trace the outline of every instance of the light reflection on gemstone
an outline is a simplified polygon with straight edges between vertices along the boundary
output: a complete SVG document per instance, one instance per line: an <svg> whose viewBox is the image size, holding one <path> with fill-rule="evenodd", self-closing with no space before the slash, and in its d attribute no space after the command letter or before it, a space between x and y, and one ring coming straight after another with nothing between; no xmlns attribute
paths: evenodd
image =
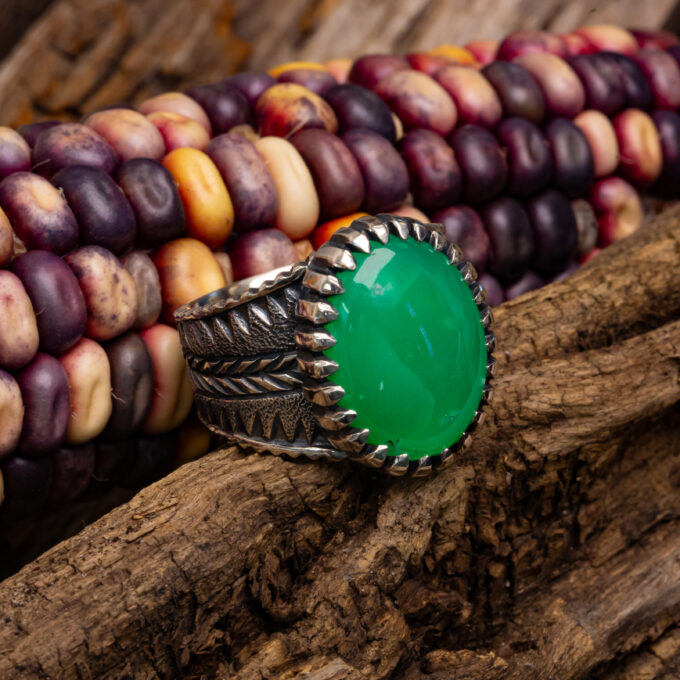
<svg viewBox="0 0 680 680"><path fill-rule="evenodd" d="M380 273L382 267L386 267L396 254L383 248L379 250L374 250L375 256L373 267L367 267L361 271L357 271L354 280L355 284L364 286L372 291L374 295L382 295L386 292L379 283L376 286L376 281Z"/></svg>

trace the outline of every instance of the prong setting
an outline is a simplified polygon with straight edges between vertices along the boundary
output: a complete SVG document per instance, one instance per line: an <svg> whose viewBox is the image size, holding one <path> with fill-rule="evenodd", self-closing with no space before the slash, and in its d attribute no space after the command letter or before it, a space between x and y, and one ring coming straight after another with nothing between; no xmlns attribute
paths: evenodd
<svg viewBox="0 0 680 680"><path fill-rule="evenodd" d="M461 250L454 243L449 243L446 248L445 252L450 261L452 265L457 265L463 261L463 254Z"/></svg>
<svg viewBox="0 0 680 680"><path fill-rule="evenodd" d="M308 353L301 353L297 359L300 369L308 375L318 379L327 377L338 370L338 364L324 356L319 356Z"/></svg>
<svg viewBox="0 0 680 680"><path fill-rule="evenodd" d="M370 253L371 249L370 241L365 233L348 227L344 227L336 231L334 234L336 240L348 245L352 249L366 254Z"/></svg>
<svg viewBox="0 0 680 680"><path fill-rule="evenodd" d="M339 279L335 276L331 274L327 274L309 269L305 274L303 278L303 285L323 295L334 295L343 293L344 289Z"/></svg>
<svg viewBox="0 0 680 680"><path fill-rule="evenodd" d="M478 306L483 303L485 303L487 299L487 295L486 291L482 285L476 281L471 282L473 283L468 283L473 295L474 299Z"/></svg>
<svg viewBox="0 0 680 680"><path fill-rule="evenodd" d="M385 464L385 471L392 476L403 476L408 472L410 463L408 454L401 454L397 456L389 458Z"/></svg>
<svg viewBox="0 0 680 680"><path fill-rule="evenodd" d="M428 456L415 461L415 465L412 466L411 474L415 477L423 477L428 476L431 474L433 467L432 462L432 458Z"/></svg>
<svg viewBox="0 0 680 680"><path fill-rule="evenodd" d="M389 227L382 221L376 217L372 217L370 218L361 218L361 220L367 227L369 236L383 244L387 244L390 234Z"/></svg>
<svg viewBox="0 0 680 680"><path fill-rule="evenodd" d="M351 454L361 454L370 434L369 429L358 429L350 428L349 433L328 433L327 437L331 444Z"/></svg>
<svg viewBox="0 0 680 680"><path fill-rule="evenodd" d="M303 392L312 405L315 417L327 440L342 455L393 476L409 475L422 478L450 463L471 441L470 433L485 420L483 408L490 400L493 392L490 383L496 372L497 365L491 354L495 347L495 335L489 330L494 316L486 302L486 292L478 282L476 269L464 259L461 250L446 238L441 225L423 224L411 219L388 215L366 216L354 221L349 227L339 229L308 259L308 268L302 280L302 291L296 307L298 322L295 338L299 351L298 364L304 376ZM342 386L332 382L332 376L341 367L322 352L335 344L335 338L324 329L325 325L337 319L338 314L334 304L327 299L344 293L344 287L336 273L345 270L355 270L357 265L353 253L370 254L375 243L386 245L391 234L403 240L411 238L419 242L427 242L436 250L443 253L451 264L457 267L470 290L477 306L485 333L484 339L487 351L487 376L479 407L469 425L458 441L439 452L411 461L407 453L389 455L389 446L368 443L370 430L352 427L358 412L338 405L346 393Z"/></svg>
<svg viewBox="0 0 680 680"><path fill-rule="evenodd" d="M383 215L387 220L388 227L391 233L396 235L404 241L412 235L411 222L404 218L391 215Z"/></svg>
<svg viewBox="0 0 680 680"><path fill-rule="evenodd" d="M414 238L419 241L424 241L428 237L429 233L428 229L422 224L414 221L411 226L412 231Z"/></svg>
<svg viewBox="0 0 680 680"><path fill-rule="evenodd" d="M326 384L316 385L308 386L310 385L303 386L303 390L306 396L313 404L324 407L333 406L339 402L345 394L344 389L340 386L330 383Z"/></svg>
<svg viewBox="0 0 680 680"><path fill-rule="evenodd" d="M465 261L458 265L458 268L462 275L465 282L469 284L475 282L477 278L477 273L473 265L469 261Z"/></svg>
<svg viewBox="0 0 680 680"><path fill-rule="evenodd" d="M494 357L490 355L487 362L487 376L492 378L496 377L497 373L497 362Z"/></svg>
<svg viewBox="0 0 680 680"><path fill-rule="evenodd" d="M448 244L446 237L440 232L435 230L432 230L429 236L429 242L437 251L443 252Z"/></svg>
<svg viewBox="0 0 680 680"><path fill-rule="evenodd" d="M309 331L299 330L295 332L295 340L298 346L305 349L313 351L322 351L331 347L336 344L335 338L324 330L313 330Z"/></svg>
<svg viewBox="0 0 680 680"><path fill-rule="evenodd" d="M489 329L493 321L493 314L491 309L488 305L484 304L478 304L479 309L482 322L485 329Z"/></svg>
<svg viewBox="0 0 680 680"><path fill-rule="evenodd" d="M354 270L356 267L356 263L351 252L344 248L336 246L329 246L321 249L317 255L318 259L332 269L339 270Z"/></svg>
<svg viewBox="0 0 680 680"><path fill-rule="evenodd" d="M297 317L315 325L324 324L337 319L338 315L337 310L329 303L323 300L316 301L304 300L298 300L296 306L296 313Z"/></svg>
<svg viewBox="0 0 680 680"><path fill-rule="evenodd" d="M339 407L335 407L334 409L328 409L322 414L317 417L321 425L328 430L336 431L341 430L352 422L356 417L356 412L350 409L343 409Z"/></svg>

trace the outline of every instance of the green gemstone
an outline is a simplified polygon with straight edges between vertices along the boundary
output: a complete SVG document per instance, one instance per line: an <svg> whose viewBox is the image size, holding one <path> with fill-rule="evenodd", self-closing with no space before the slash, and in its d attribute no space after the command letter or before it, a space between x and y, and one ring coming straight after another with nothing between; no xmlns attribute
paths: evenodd
<svg viewBox="0 0 680 680"><path fill-rule="evenodd" d="M480 401L486 377L487 357L484 328L471 292L459 271L446 257L427 243L391 236L387 245L373 244L371 254L355 254L356 270L338 274L346 292L328 298L338 311L338 319L325 326L338 342L324 353L340 366L330 379L345 389L345 395L338 405L358 412L351 426L370 429L369 444L387 444L392 457L406 452L412 460L436 454L457 441L471 422Z"/></svg>

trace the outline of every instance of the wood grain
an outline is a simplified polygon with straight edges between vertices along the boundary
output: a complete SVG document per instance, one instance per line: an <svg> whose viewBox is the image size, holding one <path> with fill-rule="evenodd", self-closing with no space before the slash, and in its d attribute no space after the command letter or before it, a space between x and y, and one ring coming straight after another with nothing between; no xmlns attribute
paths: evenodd
<svg viewBox="0 0 680 680"><path fill-rule="evenodd" d="M606 250L574 276L497 309L501 365L493 407L472 448L441 474L427 480L387 479L366 470L338 464L304 464L226 449L187 465L35 560L0 586L4 622L0 630L0 677L152 677L297 678L494 679L609 680L614 660L650 649L680 620L680 278L680 209L677 205L629 239Z"/></svg>

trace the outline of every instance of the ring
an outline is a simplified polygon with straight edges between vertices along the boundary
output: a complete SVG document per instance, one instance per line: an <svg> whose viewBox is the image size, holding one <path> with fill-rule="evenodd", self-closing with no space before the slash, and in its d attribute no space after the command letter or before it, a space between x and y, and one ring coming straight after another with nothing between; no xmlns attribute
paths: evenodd
<svg viewBox="0 0 680 680"><path fill-rule="evenodd" d="M348 227L339 229L308 260L247 279L208 294L177 309L175 315L194 390L198 415L209 429L245 449L310 459L352 460L394 475L425 475L454 459L456 453L469 444L472 431L484 420L483 406L492 398L491 381L496 372L495 337L490 329L492 314L473 266L463 259L461 251L444 236L441 226L385 214L357 219Z"/></svg>

